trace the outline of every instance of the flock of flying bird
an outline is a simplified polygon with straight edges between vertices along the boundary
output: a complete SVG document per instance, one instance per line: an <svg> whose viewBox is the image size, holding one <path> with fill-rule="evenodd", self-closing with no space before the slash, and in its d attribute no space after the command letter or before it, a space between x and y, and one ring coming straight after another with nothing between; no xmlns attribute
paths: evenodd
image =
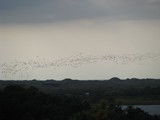
<svg viewBox="0 0 160 120"><path fill-rule="evenodd" d="M104 64L107 62L112 62L116 64L128 64L136 62L139 63L145 61L147 61L160 60L160 54L125 54L117 55L113 54L97 55L86 55L82 53L81 53L74 56L64 57L64 58L49 60L44 59L46 58L39 58L38 56L36 60L28 60L24 61L16 60L9 62L4 62L0 63L0 67L1 75L4 76L5 79L7 79L7 76L15 75L19 73L22 73L22 71L32 70L36 69L45 68L51 67L55 69L59 67L72 67L77 68L81 66L82 65L95 63L99 62L103 62Z"/></svg>

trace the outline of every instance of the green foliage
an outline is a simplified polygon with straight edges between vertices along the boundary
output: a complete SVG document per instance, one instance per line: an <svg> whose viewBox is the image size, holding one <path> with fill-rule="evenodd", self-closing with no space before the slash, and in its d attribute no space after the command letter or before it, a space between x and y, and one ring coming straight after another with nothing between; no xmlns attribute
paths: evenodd
<svg viewBox="0 0 160 120"><path fill-rule="evenodd" d="M90 110L81 112L73 116L70 120L160 120L160 117L156 116L152 116L142 110L138 108L134 108L130 106L129 105L126 109L122 109L122 107L118 105L109 105L104 102L100 102L92 106Z"/></svg>
<svg viewBox="0 0 160 120"><path fill-rule="evenodd" d="M10 85L12 86L8 86L3 89L0 94L0 120L13 120L11 119L20 120L43 120L47 119L52 120L60 120L69 119L70 117L71 116L76 113L87 108L87 104L86 103L81 101L80 99L75 97L59 96L54 96L40 92L37 88L34 87L24 88L18 85Z"/></svg>
<svg viewBox="0 0 160 120"><path fill-rule="evenodd" d="M47 94L40 91L35 87L32 87L34 86L24 88L24 87L17 85L9 85L11 86L6 86L4 89L0 90L0 120L160 120L159 116L152 116L138 108L134 108L130 106L126 109L122 109L122 107L118 105L114 105L115 102L113 97L109 97L107 103L105 100L95 103L91 100L92 96L89 100L88 97L90 96L82 97L77 97L68 95L64 95L60 94L61 95L51 94Z"/></svg>

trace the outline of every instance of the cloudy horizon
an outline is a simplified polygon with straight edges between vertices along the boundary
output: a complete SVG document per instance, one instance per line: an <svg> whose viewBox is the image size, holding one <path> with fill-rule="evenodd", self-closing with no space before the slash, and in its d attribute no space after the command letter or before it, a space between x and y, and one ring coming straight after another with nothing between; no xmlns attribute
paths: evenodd
<svg viewBox="0 0 160 120"><path fill-rule="evenodd" d="M21 0L0 0L0 72L0 79L15 79L19 80L24 79L62 79L66 78L81 79L106 79L114 77L127 78L160 78L159 70L160 71L160 25L160 0L98 0L38 0L27 0L29 1Z"/></svg>

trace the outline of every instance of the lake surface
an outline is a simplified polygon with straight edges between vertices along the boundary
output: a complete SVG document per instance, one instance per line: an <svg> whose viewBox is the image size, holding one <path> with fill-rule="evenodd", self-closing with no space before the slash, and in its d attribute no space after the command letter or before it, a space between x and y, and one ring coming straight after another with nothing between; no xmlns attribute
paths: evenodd
<svg viewBox="0 0 160 120"><path fill-rule="evenodd" d="M159 115L160 115L160 105L132 105L135 109L137 107L145 111L146 112L147 112L152 115L156 115L154 114ZM125 108L128 106L125 105L121 107Z"/></svg>

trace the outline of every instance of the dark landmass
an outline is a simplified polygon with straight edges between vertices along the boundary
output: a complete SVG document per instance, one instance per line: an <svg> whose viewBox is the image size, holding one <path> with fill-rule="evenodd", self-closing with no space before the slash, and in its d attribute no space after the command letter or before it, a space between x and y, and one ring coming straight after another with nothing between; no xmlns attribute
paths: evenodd
<svg viewBox="0 0 160 120"><path fill-rule="evenodd" d="M70 90L65 93L64 94L61 90L61 94L55 94L55 92L51 94L46 93L41 91L37 88L32 86L23 87L20 85L13 85L13 84L2 88L0 91L0 120L160 120L160 115L151 115L148 113L144 111L139 108L134 108L131 106L126 107L128 108L123 108L119 105L117 104L113 98L111 98L107 100L103 99L104 100L96 100L96 102L93 98L95 97L90 97L90 96L94 96L94 93L97 94L96 92L91 93L91 95L88 91L80 92L79 90L79 95L83 93L83 95L77 96L75 95L74 91L70 93ZM63 84L70 84L67 82L74 82L72 81L65 80L64 79ZM101 99L101 95L97 97ZM37 81L33 81L36 83L37 85ZM78 92L76 91L75 91L77 95Z"/></svg>
<svg viewBox="0 0 160 120"><path fill-rule="evenodd" d="M160 104L160 79L139 79L135 78L123 80L115 77L108 80L73 80L69 78L60 81L52 80L44 80L46 81L38 80L26 80L20 81L16 80L12 81L12 80L8 81L0 80L0 87L1 89L9 85L18 85L22 86L26 88L33 86L46 93L59 96L63 95L68 96L74 96L89 100L93 102L95 102L101 100L106 100L114 102L118 104L123 104L130 105L137 104L135 105L142 104L156 104L156 105Z"/></svg>

